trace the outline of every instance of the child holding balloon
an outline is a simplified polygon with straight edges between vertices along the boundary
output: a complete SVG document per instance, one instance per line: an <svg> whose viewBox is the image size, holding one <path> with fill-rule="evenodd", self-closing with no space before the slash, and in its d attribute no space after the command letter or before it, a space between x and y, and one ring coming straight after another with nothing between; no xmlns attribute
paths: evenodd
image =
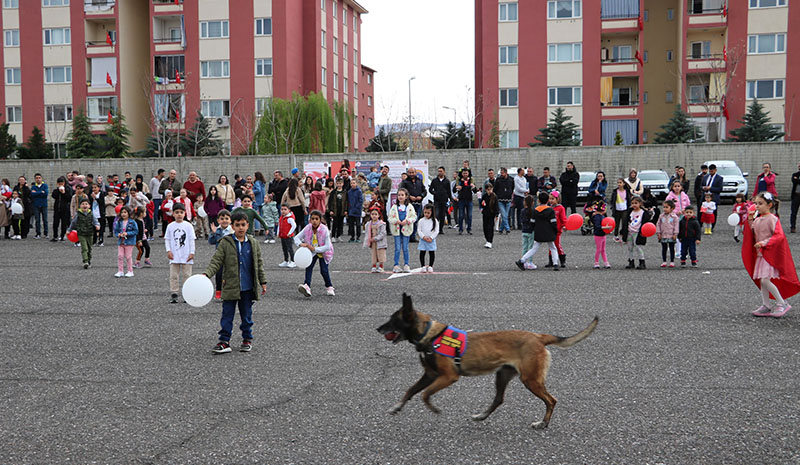
<svg viewBox="0 0 800 465"><path fill-rule="evenodd" d="M92 242L94 231L100 230L100 223L92 214L88 197L83 197L80 202L78 210L72 220L68 229L68 238L71 231L76 231L77 235L77 241L71 238L69 239L80 243L84 269L88 269L91 265L92 253Z"/></svg>
<svg viewBox="0 0 800 465"><path fill-rule="evenodd" d="M305 269L305 278L304 283L298 286L299 292L307 297L311 297L311 290L310 288L314 266L319 260L320 268L320 272L324 281L327 295L331 296L335 296L335 291L330 278L329 265L334 253L330 238L329 231L323 220L323 213L317 210L313 210L309 216L309 224L299 233L295 237L294 241L296 245L308 249L313 255L310 263ZM294 259L297 260L297 252Z"/></svg>
<svg viewBox="0 0 800 465"><path fill-rule="evenodd" d="M566 222L567 218L565 208L560 203L560 193L556 190L551 190L548 204L555 211L557 222L557 233L555 243L561 268L565 268L566 254L561 244L561 238L562 232L566 230ZM547 267L553 266L553 258L551 253Z"/></svg>
<svg viewBox="0 0 800 465"><path fill-rule="evenodd" d="M641 197L637 196L633 196L631 200L631 206L622 218L621 233L623 242L628 244L628 265L624 268L629 269L646 269L645 257L643 246L646 245L646 236L643 234L642 227L650 221L652 216L652 212L643 208L644 203ZM637 256L640 263L636 267L635 260Z"/></svg>
<svg viewBox="0 0 800 465"><path fill-rule="evenodd" d="M745 200L745 194L739 193L735 196L735 201L732 212L738 216L738 221L734 226L734 231L733 235L736 242L740 242L740 235L742 232L747 221L747 212L748 206Z"/></svg>
<svg viewBox="0 0 800 465"><path fill-rule="evenodd" d="M170 265L170 279L171 303L177 303L178 294L181 283L190 277L192 273L192 268L195 251L195 235L193 226L184 220L186 209L183 203L174 202L172 209L172 214L174 221L168 224L165 234L165 245Z"/></svg>
<svg viewBox="0 0 800 465"><path fill-rule="evenodd" d="M605 206L602 200L597 200L593 206L593 211L591 219L593 226L593 234L596 246L594 262L594 269L600 269L600 257L603 261L603 266L607 269L612 268L607 258L606 247L606 228L613 231L615 228L611 223L615 223L614 218L605 218ZM610 223L605 220L610 220Z"/></svg>

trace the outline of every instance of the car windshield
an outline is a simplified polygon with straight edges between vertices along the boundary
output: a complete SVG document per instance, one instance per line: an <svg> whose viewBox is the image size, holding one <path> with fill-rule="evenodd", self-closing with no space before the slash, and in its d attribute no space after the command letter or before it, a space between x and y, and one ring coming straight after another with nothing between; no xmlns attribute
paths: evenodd
<svg viewBox="0 0 800 465"><path fill-rule="evenodd" d="M580 181L578 182L591 182L596 178L596 174L594 173L580 173Z"/></svg>
<svg viewBox="0 0 800 465"><path fill-rule="evenodd" d="M638 177L643 181L661 181L668 180L668 175L667 177L664 173L658 172L645 173L639 173Z"/></svg>
<svg viewBox="0 0 800 465"><path fill-rule="evenodd" d="M735 166L719 166L716 173L724 177L727 176L743 176L739 168Z"/></svg>

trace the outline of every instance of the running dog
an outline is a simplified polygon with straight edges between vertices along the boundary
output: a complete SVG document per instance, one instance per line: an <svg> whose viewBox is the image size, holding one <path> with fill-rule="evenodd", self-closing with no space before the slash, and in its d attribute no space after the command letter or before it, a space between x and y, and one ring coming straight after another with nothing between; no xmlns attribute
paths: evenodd
<svg viewBox="0 0 800 465"><path fill-rule="evenodd" d="M402 308L393 313L388 321L376 330L395 344L406 339L417 347L424 372L422 376L405 394L389 413L397 414L413 396L423 390L422 398L427 408L436 413L441 413L431 402L432 395L456 382L460 376L476 376L496 373L496 393L492 404L482 413L471 416L476 422L486 419L503 401L507 385L517 374L525 386L546 404L546 412L542 421L531 423L531 428L542 429L548 426L557 400L545 389L545 382L552 356L546 346L570 347L588 337L595 329L598 323L597 317L583 330L569 338L518 330L469 333L468 340L466 333L433 320L430 315L416 311L413 306L411 297L404 293ZM442 345L450 349L449 355L442 355Z"/></svg>

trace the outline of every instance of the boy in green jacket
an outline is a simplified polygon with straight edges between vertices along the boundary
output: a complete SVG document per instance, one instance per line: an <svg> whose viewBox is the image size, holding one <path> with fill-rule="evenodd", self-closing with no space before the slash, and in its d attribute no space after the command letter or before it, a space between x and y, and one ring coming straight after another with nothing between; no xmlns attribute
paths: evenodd
<svg viewBox="0 0 800 465"><path fill-rule="evenodd" d="M231 216L234 234L226 236L220 240L216 251L204 273L206 277L214 276L221 266L223 275L221 328L217 345L212 350L213 354L231 353L230 340L237 303L240 312L243 343L240 348L240 352L249 352L252 347L252 308L253 302L259 298L258 289L261 288L261 296L266 293L265 276L259 243L247 233L250 224L244 211L235 211Z"/></svg>
<svg viewBox="0 0 800 465"><path fill-rule="evenodd" d="M252 206L253 198L248 194L246 194L241 197L242 206L233 210L231 213L235 213L239 211L243 212L246 216L248 221L249 227L246 234L254 235L254 219L258 219L262 227L266 227L266 222Z"/></svg>
<svg viewBox="0 0 800 465"><path fill-rule="evenodd" d="M77 231L82 254L83 268L86 269L91 266L92 252L92 245L93 235L95 230L100 231L100 225L97 219L92 215L90 200L86 197L82 197L79 202L79 209L74 216L68 229L68 232L73 230Z"/></svg>

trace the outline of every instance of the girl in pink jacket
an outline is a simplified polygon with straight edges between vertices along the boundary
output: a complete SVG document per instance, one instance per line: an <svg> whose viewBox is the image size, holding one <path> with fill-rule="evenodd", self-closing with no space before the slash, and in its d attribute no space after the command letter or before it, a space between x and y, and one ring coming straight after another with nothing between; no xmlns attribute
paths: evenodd
<svg viewBox="0 0 800 465"><path fill-rule="evenodd" d="M662 261L661 268L667 267L667 250L669 250L669 267L674 269L675 245L679 231L679 218L675 211L675 203L671 200L665 200L663 204L663 213L659 218L656 227L656 232L658 239L662 246Z"/></svg>

